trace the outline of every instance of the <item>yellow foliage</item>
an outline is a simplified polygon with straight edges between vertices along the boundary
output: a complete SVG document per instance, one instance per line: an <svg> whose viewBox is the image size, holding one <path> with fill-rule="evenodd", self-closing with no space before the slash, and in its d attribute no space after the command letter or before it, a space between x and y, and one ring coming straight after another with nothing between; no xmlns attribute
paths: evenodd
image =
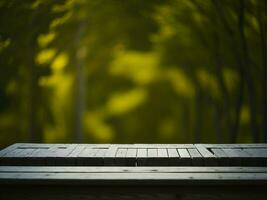
<svg viewBox="0 0 267 200"><path fill-rule="evenodd" d="M159 44L165 41L174 40L178 35L179 39L179 43L190 46L192 45L192 38L190 37L191 31L191 29L185 24L181 23L177 23L177 19L175 17L177 13L177 9L174 9L173 5L165 5L167 6L158 7L157 10L156 14L154 16L155 21L160 25L159 27L159 31L156 33L151 35L150 37L151 41L155 43L159 43ZM179 1L178 5L180 8L186 5L187 6L192 6L192 2L191 4L190 1L182 1L184 2Z"/></svg>
<svg viewBox="0 0 267 200"><path fill-rule="evenodd" d="M107 103L107 109L110 114L123 114L129 112L133 110L142 104L146 100L147 96L147 92L145 89L137 88L126 92L120 93L116 93L112 95Z"/></svg>
<svg viewBox="0 0 267 200"><path fill-rule="evenodd" d="M51 127L53 126L47 126L43 129L45 129L44 132L45 133L44 136L44 142L49 143L54 143L58 141L61 141L62 137L61 138L62 132L58 132L61 131L63 131L56 128L57 126L58 128L58 124L55 128L55 126Z"/></svg>
<svg viewBox="0 0 267 200"><path fill-rule="evenodd" d="M215 97L219 97L220 93L219 86L218 87L218 82L215 76L207 71L208 70L200 69L196 71L197 74L196 74L202 88L203 88L207 90Z"/></svg>
<svg viewBox="0 0 267 200"><path fill-rule="evenodd" d="M190 79L183 70L176 68L172 68L168 70L167 70L165 74L166 77L168 81L169 80L173 87L175 91L178 94L184 97L192 98L195 94L195 90L194 85Z"/></svg>
<svg viewBox="0 0 267 200"><path fill-rule="evenodd" d="M43 2L43 0L37 0L33 2L31 6L32 9L37 9Z"/></svg>
<svg viewBox="0 0 267 200"><path fill-rule="evenodd" d="M240 122L242 125L247 124L249 123L250 119L250 113L248 107L249 106L244 106L241 108L240 117Z"/></svg>
<svg viewBox="0 0 267 200"><path fill-rule="evenodd" d="M167 39L173 37L177 32L176 28L173 25L175 24L175 20L173 17L173 10L171 6L163 6L157 8L158 12L155 13L159 13L161 14L156 14L154 17L157 22L161 25L159 33L152 35L151 39L156 42L157 41L164 39Z"/></svg>
<svg viewBox="0 0 267 200"><path fill-rule="evenodd" d="M0 53L6 48L10 45L11 41L10 39L5 39L7 40L0 41Z"/></svg>
<svg viewBox="0 0 267 200"><path fill-rule="evenodd" d="M50 26L51 29L58 27L64 24L69 20L70 20L73 14L72 12L67 12L66 14L59 18L54 19L51 23Z"/></svg>
<svg viewBox="0 0 267 200"><path fill-rule="evenodd" d="M111 141L114 135L114 132L111 126L109 126L106 122L105 124L104 118L102 114L98 112L86 112L83 119L85 130L90 133L97 141L105 143Z"/></svg>
<svg viewBox="0 0 267 200"><path fill-rule="evenodd" d="M68 125L67 116L69 108L70 108L71 98L70 98L73 86L73 74L66 73L63 69L68 63L68 58L67 54L63 52L56 56L53 60L51 64L52 74L48 76L42 77L39 80L39 85L43 87L50 87L52 90L50 102L52 113L55 123L53 126L45 126L45 142L52 142L61 141L65 136L68 131Z"/></svg>
<svg viewBox="0 0 267 200"><path fill-rule="evenodd" d="M121 52L118 52L114 60L110 66L110 71L111 75L118 76L123 76L128 78L139 84L146 84L150 83L156 79L158 74L158 62L157 55L153 53L142 53L136 52L130 51L132 52L119 51Z"/></svg>
<svg viewBox="0 0 267 200"><path fill-rule="evenodd" d="M46 64L51 62L54 57L56 53L56 50L54 49L45 49L41 51L37 54L37 55L35 59L36 63L41 64Z"/></svg>
<svg viewBox="0 0 267 200"><path fill-rule="evenodd" d="M38 36L40 37L37 38L38 43L40 47L45 47L55 39L56 35L57 34L53 31L50 32L46 34L42 34Z"/></svg>
<svg viewBox="0 0 267 200"><path fill-rule="evenodd" d="M55 123L54 125L50 127L50 126L45 127L45 141L48 142L53 142L60 141L64 138L66 133L67 133L68 126L67 117L69 107L70 109L71 98L70 98L73 86L73 77L71 74L67 74L62 72L60 73L54 73L50 76L46 77L42 77L39 81L39 84L42 86L48 87L48 86L52 88L52 92L50 101L51 111L52 109L52 114L54 117Z"/></svg>
<svg viewBox="0 0 267 200"><path fill-rule="evenodd" d="M69 59L67 54L65 53L60 53L53 61L51 65L52 70L56 72L59 71L61 71L68 63Z"/></svg>

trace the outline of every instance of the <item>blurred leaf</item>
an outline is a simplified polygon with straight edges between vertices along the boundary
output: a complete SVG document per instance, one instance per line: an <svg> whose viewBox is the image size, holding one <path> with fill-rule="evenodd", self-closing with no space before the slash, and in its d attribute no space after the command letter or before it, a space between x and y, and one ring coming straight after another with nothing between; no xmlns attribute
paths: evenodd
<svg viewBox="0 0 267 200"><path fill-rule="evenodd" d="M140 88L136 88L126 92L119 92L112 94L110 98L107 103L107 109L110 114L119 115L129 112L135 109L144 103L147 97L147 91L144 89Z"/></svg>
<svg viewBox="0 0 267 200"><path fill-rule="evenodd" d="M56 53L56 50L54 49L45 49L41 51L37 54L36 59L36 63L40 64L41 65L50 63L54 57Z"/></svg>

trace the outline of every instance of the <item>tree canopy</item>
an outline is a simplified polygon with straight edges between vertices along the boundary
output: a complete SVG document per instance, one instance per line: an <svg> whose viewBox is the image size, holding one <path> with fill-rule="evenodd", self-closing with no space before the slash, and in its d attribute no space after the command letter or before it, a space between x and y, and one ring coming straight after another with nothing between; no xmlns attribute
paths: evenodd
<svg viewBox="0 0 267 200"><path fill-rule="evenodd" d="M129 143L206 143L267 142L267 63L266 42L267 20L267 2L263 0L175 0L171 1L151 0L97 0L24 0L19 3L15 0L1 0L0 6L0 145L4 146L16 142L42 142Z"/></svg>

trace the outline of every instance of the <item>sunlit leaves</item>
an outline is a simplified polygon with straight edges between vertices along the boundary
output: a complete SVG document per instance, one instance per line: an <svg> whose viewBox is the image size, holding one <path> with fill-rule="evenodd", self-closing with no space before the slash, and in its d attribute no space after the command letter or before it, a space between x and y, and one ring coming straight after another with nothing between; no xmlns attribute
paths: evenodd
<svg viewBox="0 0 267 200"><path fill-rule="evenodd" d="M36 59L36 63L40 64L41 65L50 63L54 57L56 53L56 50L54 49L45 49L41 51L37 54L35 61Z"/></svg>
<svg viewBox="0 0 267 200"><path fill-rule="evenodd" d="M140 88L136 88L129 91L123 92L114 92L107 102L107 107L108 113L116 115L124 114L125 113L130 112L135 109L139 106L143 104L147 98L147 91L144 89Z"/></svg>
<svg viewBox="0 0 267 200"><path fill-rule="evenodd" d="M42 87L50 89L50 94L49 105L52 112L51 114L54 122L53 125L49 124L48 123L44 130L45 136L45 142L55 142L61 140L66 139L66 134L69 128L68 123L68 118L71 113L71 109L70 104L71 101L70 96L72 95L73 81L73 77L71 74L65 73L61 71L61 72L54 73L48 77L44 77L40 78L39 83Z"/></svg>
<svg viewBox="0 0 267 200"><path fill-rule="evenodd" d="M66 14L59 18L54 19L50 25L50 27L51 29L56 28L66 23L70 20L72 16L72 12L67 12Z"/></svg>
<svg viewBox="0 0 267 200"><path fill-rule="evenodd" d="M63 68L67 65L69 61L68 56L66 53L60 53L53 61L51 65L52 70L56 72L61 71L62 71Z"/></svg>
<svg viewBox="0 0 267 200"><path fill-rule="evenodd" d="M233 127L234 117L240 117L240 127L246 129L251 120L247 87L240 88L240 83L248 80L241 80L242 63L243 59L241 42L239 37L238 10L239 1L223 0L219 1L185 0L164 1L158 0L137 1L133 0L122 1L118 0L97 1L79 0L35 0L18 3L14 1L2 0L0 4L0 26L0 64L1 68L0 101L0 109L5 110L6 114L0 113L0 131L23 129L24 135L28 134L28 120L30 103L29 94L35 93L37 101L35 111L40 131L44 133L45 142L70 141L76 133L74 126L75 108L73 100L77 98L84 103L82 120L85 142L112 142L122 138L125 143L145 140L149 142L192 142L194 132L203 131L203 140L210 142L212 133L219 129L226 135L227 119L231 123L229 127ZM260 37L259 11L265 9L266 3L256 0L248 0L244 27L249 57L247 65L251 65L250 69L257 91L256 106L261 114L260 100L263 95L261 90L263 77L262 43ZM240 114L236 114L239 91L243 99ZM266 13L262 13L262 24L266 26ZM18 125L11 127L16 121L20 121ZM77 91L82 92L81 96L77 95ZM256 119L261 120L261 115ZM31 90L36 87L36 91Z"/></svg>
<svg viewBox="0 0 267 200"><path fill-rule="evenodd" d="M166 71L165 77L166 77L168 81L170 81L171 84L175 92L179 95L183 97L189 98L193 98L195 94L195 87L192 81L188 76L182 69L176 68L173 67Z"/></svg>
<svg viewBox="0 0 267 200"><path fill-rule="evenodd" d="M103 115L99 112L86 112L84 116L83 122L86 132L88 132L95 141L103 143L110 142L111 142L115 134L113 128L105 122L105 119Z"/></svg>
<svg viewBox="0 0 267 200"><path fill-rule="evenodd" d="M117 53L115 58L110 67L110 71L111 75L118 76L122 76L128 78L138 84L147 84L157 79L158 73L158 58L157 54L153 53L143 53L127 51L126 52L122 51L124 52L119 52Z"/></svg>
<svg viewBox="0 0 267 200"><path fill-rule="evenodd" d="M38 37L37 41L38 39L38 43L40 47L45 47L55 39L56 35L56 33L52 31L53 32L50 32L46 34L42 34Z"/></svg>

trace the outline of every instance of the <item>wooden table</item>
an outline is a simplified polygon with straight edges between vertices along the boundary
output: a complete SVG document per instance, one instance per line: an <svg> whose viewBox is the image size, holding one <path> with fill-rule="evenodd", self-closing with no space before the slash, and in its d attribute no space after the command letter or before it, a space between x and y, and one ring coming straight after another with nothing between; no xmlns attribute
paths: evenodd
<svg viewBox="0 0 267 200"><path fill-rule="evenodd" d="M267 144L261 144L135 144L31 144L22 143L12 145L0 151L0 199L96 199L205 199L267 199Z"/></svg>

